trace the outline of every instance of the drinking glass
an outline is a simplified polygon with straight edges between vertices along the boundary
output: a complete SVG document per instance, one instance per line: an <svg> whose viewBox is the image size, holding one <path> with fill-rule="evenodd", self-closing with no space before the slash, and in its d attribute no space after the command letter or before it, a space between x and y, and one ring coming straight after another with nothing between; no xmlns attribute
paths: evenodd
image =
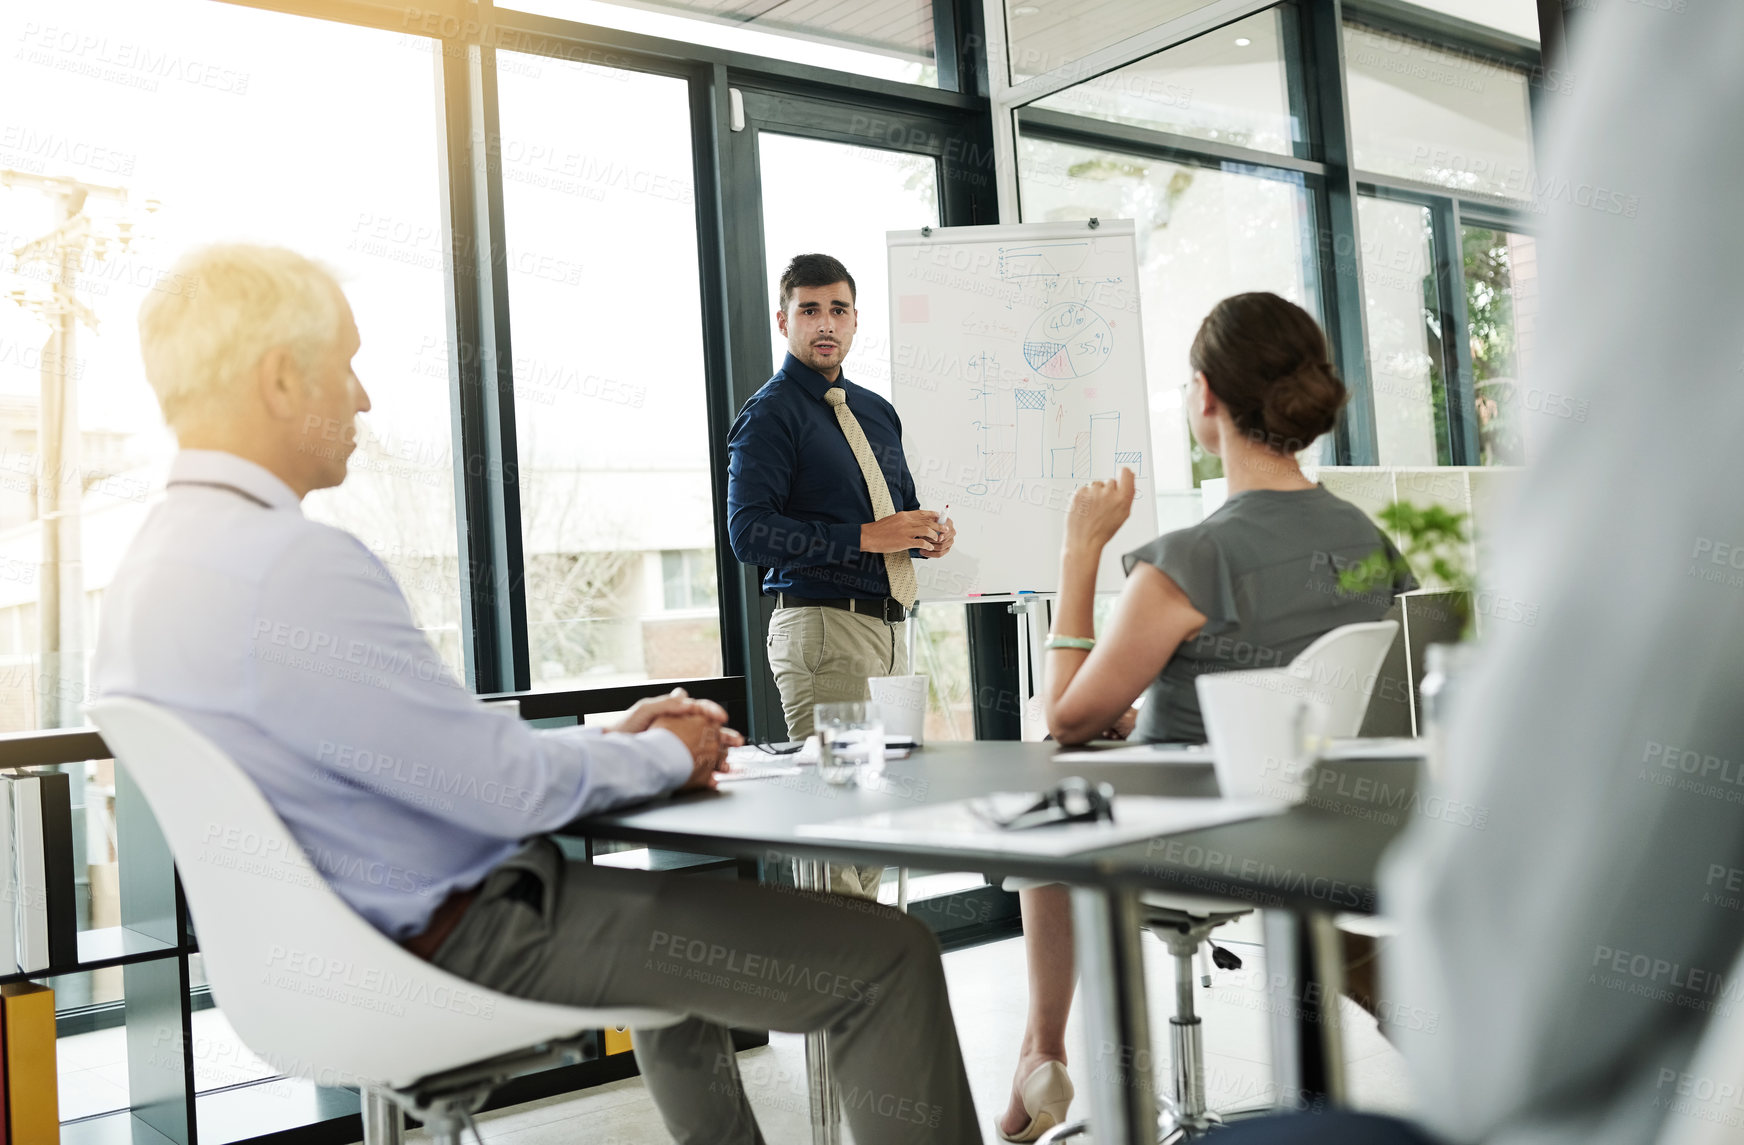
<svg viewBox="0 0 1744 1145"><path fill-rule="evenodd" d="M884 765L884 732L881 711L877 704L865 701L817 704L814 710L814 723L819 739L819 773L826 783L844 785L855 781L872 782L882 776Z"/></svg>

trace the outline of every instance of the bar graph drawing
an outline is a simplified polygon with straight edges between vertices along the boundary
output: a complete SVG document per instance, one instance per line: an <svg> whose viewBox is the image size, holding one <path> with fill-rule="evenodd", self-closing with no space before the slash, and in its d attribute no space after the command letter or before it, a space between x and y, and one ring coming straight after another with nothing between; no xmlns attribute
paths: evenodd
<svg viewBox="0 0 1744 1145"><path fill-rule="evenodd" d="M975 481L965 490L972 495L985 495L1000 483L1012 479L1087 481L1114 478L1123 465L1142 475L1144 450L1121 449L1122 413L1118 409L1076 414L1057 396L1069 387L1000 389L990 385L971 390L970 400L979 405L980 416L970 423L979 436Z"/></svg>
<svg viewBox="0 0 1744 1145"><path fill-rule="evenodd" d="M959 536L951 558L927 564L921 599L944 601L1024 590L1046 592L1057 586L1059 552L1074 491L1087 482L1114 478L1123 466L1139 477L1139 506L1106 551L1097 576L1100 591L1115 591L1124 580L1118 556L1155 536L1154 475L1133 225L1126 220L1103 220L1099 227L1066 222L891 233L889 237L893 363L893 401L902 420L905 453L923 507L950 505Z"/></svg>

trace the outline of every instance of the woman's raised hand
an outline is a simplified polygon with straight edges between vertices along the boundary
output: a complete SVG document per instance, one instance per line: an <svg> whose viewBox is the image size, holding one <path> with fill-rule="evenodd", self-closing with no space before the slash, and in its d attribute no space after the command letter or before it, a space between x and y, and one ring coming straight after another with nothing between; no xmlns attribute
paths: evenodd
<svg viewBox="0 0 1744 1145"><path fill-rule="evenodd" d="M1116 479L1095 481L1079 488L1074 494L1069 506L1066 533L1066 549L1100 549L1110 541L1129 517L1135 494L1134 476L1130 468L1122 467Z"/></svg>

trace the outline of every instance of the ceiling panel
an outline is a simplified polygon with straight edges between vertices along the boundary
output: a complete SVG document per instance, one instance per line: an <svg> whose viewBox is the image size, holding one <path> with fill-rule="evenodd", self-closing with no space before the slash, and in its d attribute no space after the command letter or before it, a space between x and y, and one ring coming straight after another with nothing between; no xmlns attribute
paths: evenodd
<svg viewBox="0 0 1744 1145"><path fill-rule="evenodd" d="M932 0L627 0L635 7L731 23L767 31L789 33L870 50L907 59L931 61L934 54Z"/></svg>

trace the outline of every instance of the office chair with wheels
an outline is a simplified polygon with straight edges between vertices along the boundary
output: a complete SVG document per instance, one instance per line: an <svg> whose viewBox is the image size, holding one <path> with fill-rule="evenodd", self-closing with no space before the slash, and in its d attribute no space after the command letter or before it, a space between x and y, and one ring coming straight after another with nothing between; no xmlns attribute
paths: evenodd
<svg viewBox="0 0 1744 1145"><path fill-rule="evenodd" d="M646 1009L593 1010L528 1001L482 988L415 957L369 924L333 892L256 787L226 754L168 710L138 699L109 698L86 708L112 754L139 786L166 839L197 927L204 966L215 999L246 1046L281 1072L326 1086L353 1086L365 1093L365 1142L383 1145L398 1137L401 1109L419 1118L440 1145L458 1145L461 1129L494 1088L515 1075L579 1057L586 1032L612 1026L658 1027L677 1023L681 1015Z"/></svg>
<svg viewBox="0 0 1744 1145"><path fill-rule="evenodd" d="M1158 1140L1171 1143L1197 1138L1221 1123L1222 1117L1210 1110L1206 1097L1201 1022L1196 1012L1193 981L1195 956L1201 960L1200 981L1207 988L1213 979L1203 957L1208 949L1219 967L1238 970L1242 963L1234 953L1215 946L1208 936L1218 927L1252 912L1252 905L1239 900L1148 891L1142 897L1145 926L1167 945L1175 964L1176 1010L1170 1021L1172 1055L1173 1101L1165 1099ZM1285 670L1310 684L1329 709L1325 731L1327 738L1353 738L1361 727L1376 674L1396 637L1399 625L1393 620L1342 626L1322 635L1294 658ZM1080 1121L1058 1127L1040 1141L1065 1141L1086 1133L1089 1126Z"/></svg>

